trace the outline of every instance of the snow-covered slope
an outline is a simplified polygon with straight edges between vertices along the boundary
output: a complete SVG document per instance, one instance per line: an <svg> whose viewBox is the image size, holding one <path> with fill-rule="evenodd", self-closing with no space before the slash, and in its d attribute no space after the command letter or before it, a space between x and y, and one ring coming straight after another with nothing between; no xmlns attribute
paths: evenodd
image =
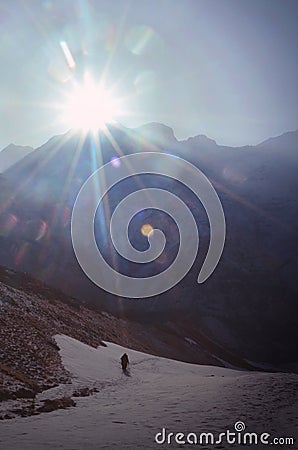
<svg viewBox="0 0 298 450"><path fill-rule="evenodd" d="M199 366L156 357L124 348L115 344L108 343L106 348L94 349L72 338L58 334L56 341L60 348L63 364L73 375L73 383L77 386L92 386L98 388L98 392L91 397L76 399L76 407L22 419L20 418L2 422L0 426L0 448L8 450L39 449L63 449L67 450L92 449L151 449L162 447L155 442L155 436L165 428L167 433L196 433L199 438L201 433L213 433L215 438L229 430L233 433L235 423L241 421L246 425L246 431L252 433L270 433L269 442L280 437L297 437L297 390L298 376L293 374L254 373L207 366ZM122 374L120 366L120 357L125 350L130 358L130 377ZM204 449L217 448L240 448L238 444L230 446L223 438L221 444L197 446ZM176 444L172 435L170 446L163 444L167 448L193 448L193 445ZM43 395L54 395L52 389ZM259 443L255 448L267 448ZM274 448L283 448L277 444ZM159 435L160 442L164 435Z"/></svg>
<svg viewBox="0 0 298 450"><path fill-rule="evenodd" d="M63 333L96 348L103 340L115 342L124 346L159 356L195 363L224 366L228 363L243 368L252 368L252 365L226 352L202 336L196 336L196 342L187 338L187 327L179 329L169 320L166 326L155 326L149 323L142 323L114 316L94 308L88 308L78 301L24 274L0 266L0 421L4 416L29 415L33 413L30 401L26 410L18 408L16 412L16 405L12 403L10 409L2 404L9 400L20 399L21 404L28 398L34 399L37 393L68 381L68 376L62 366L57 346L53 340L52 335Z"/></svg>

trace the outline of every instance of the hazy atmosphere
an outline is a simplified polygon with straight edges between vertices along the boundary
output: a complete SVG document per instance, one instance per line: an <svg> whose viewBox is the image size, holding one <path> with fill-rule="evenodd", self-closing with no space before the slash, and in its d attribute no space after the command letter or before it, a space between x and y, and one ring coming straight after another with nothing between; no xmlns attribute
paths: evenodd
<svg viewBox="0 0 298 450"><path fill-rule="evenodd" d="M237 450L246 445L259 450L270 444L276 449L297 448L298 428L298 106L298 0L0 0L0 433L0 450L142 450L190 448Z"/></svg>
<svg viewBox="0 0 298 450"><path fill-rule="evenodd" d="M21 145L39 146L52 136L66 131L69 127L58 113L75 80L80 81L87 70L97 80L105 77L107 87L112 86L117 96L121 98L121 109L116 120L127 126L136 126L149 121L162 122L172 127L178 139L203 133L225 145L255 144L265 139L297 128L298 104L298 74L297 41L298 2L294 0L224 0L162 0L153 2L146 0L79 0L43 0L0 0L1 43L0 48L0 149L12 142Z"/></svg>

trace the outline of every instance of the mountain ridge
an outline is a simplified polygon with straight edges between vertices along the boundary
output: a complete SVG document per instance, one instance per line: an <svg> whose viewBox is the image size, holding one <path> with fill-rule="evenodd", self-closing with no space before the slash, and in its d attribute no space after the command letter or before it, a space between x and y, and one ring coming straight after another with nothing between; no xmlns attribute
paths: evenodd
<svg viewBox="0 0 298 450"><path fill-rule="evenodd" d="M188 141L192 141L198 139L217 146L219 147L232 148L258 147L267 144L276 140L281 140L288 136L293 136L297 139L298 129L286 131L275 136L270 136L256 144L230 145L216 143L217 141L203 133L192 135L182 139L177 139L173 128L160 122L147 122L131 129L132 131L142 134L144 131L147 135L152 131L156 133L164 134L164 138L170 137L171 140L180 143L184 143ZM1 156L1 152L11 147L11 148L18 147L22 149L28 149L29 153L34 150L44 146L44 145L49 144L50 141L65 137L72 134L78 133L70 128L68 131L52 136L43 143L34 148L25 144L23 145L17 145L13 143L10 143L0 151ZM122 129L130 130L130 129L120 124L119 124Z"/></svg>

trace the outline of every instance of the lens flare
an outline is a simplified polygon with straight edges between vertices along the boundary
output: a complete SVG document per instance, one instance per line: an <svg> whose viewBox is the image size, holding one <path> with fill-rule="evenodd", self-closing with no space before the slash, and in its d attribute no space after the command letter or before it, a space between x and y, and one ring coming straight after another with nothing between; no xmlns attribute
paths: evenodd
<svg viewBox="0 0 298 450"><path fill-rule="evenodd" d="M111 164L114 166L112 167L119 168L121 164L120 158L118 157L113 157L111 160Z"/></svg>
<svg viewBox="0 0 298 450"><path fill-rule="evenodd" d="M0 236L5 237L7 237L16 226L18 222L18 218L13 214L9 213L2 213L0 216Z"/></svg>
<svg viewBox="0 0 298 450"><path fill-rule="evenodd" d="M145 236L149 236L153 231L153 227L149 224L144 224L141 228L141 233Z"/></svg>
<svg viewBox="0 0 298 450"><path fill-rule="evenodd" d="M76 66L76 64L69 48L67 43L65 41L61 41L60 44L62 50L66 59L68 65L70 69L74 69Z"/></svg>

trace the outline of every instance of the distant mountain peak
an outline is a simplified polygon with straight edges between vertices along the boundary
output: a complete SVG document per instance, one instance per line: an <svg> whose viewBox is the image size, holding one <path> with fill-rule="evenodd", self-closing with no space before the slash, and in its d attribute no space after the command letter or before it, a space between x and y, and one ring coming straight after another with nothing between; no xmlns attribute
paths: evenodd
<svg viewBox="0 0 298 450"><path fill-rule="evenodd" d="M175 136L172 128L168 126L161 123L155 122L150 122L134 129L135 132L150 141L160 145L167 145L172 144L178 142Z"/></svg>
<svg viewBox="0 0 298 450"><path fill-rule="evenodd" d="M197 145L202 145L207 146L205 145L212 146L217 146L217 142L213 139L212 139L207 136L203 134L200 134L192 137L190 137L184 142L189 143L194 143Z"/></svg>
<svg viewBox="0 0 298 450"><path fill-rule="evenodd" d="M22 146L11 143L1 151L0 152L0 173L5 171L10 167L30 153L34 150L32 147L28 146Z"/></svg>
<svg viewBox="0 0 298 450"><path fill-rule="evenodd" d="M13 143L8 144L3 150L0 151L0 153L17 149L20 149L22 151L27 151L25 150L32 151L33 149L33 147L29 146L18 145Z"/></svg>

